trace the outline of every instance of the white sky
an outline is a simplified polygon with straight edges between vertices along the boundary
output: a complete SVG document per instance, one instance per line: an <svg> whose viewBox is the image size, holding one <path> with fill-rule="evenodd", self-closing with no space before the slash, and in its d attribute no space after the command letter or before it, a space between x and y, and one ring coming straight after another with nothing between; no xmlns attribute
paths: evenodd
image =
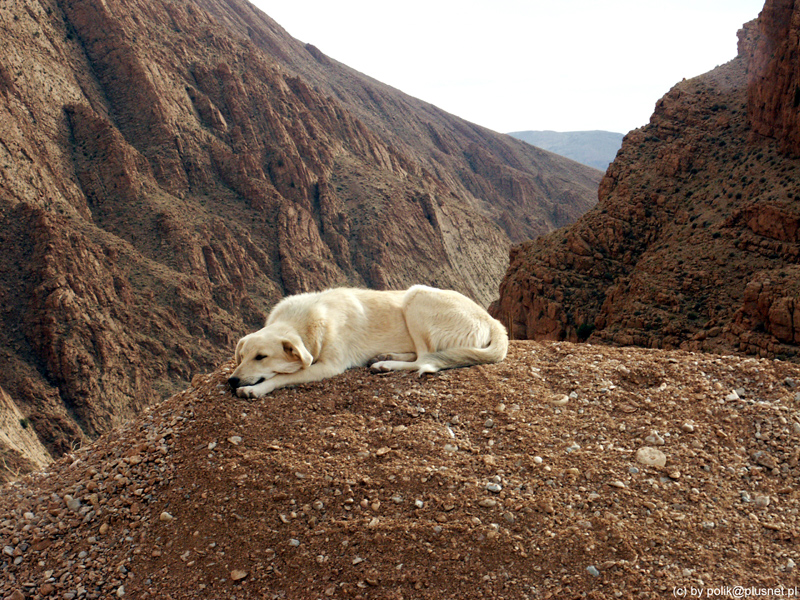
<svg viewBox="0 0 800 600"><path fill-rule="evenodd" d="M625 133L647 123L658 99L680 80L702 74L736 57L737 32L745 22L757 17L765 0L552 0L405 0L391 3L378 0L250 0L297 39L312 44L331 57L374 78L468 120L500 132L549 129L558 131L605 130Z"/></svg>

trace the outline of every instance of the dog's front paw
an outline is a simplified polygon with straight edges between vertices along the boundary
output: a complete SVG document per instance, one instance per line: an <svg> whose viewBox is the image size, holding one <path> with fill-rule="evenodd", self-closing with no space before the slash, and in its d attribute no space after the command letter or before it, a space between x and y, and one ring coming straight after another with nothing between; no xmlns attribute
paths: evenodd
<svg viewBox="0 0 800 600"><path fill-rule="evenodd" d="M273 391L274 387L268 382L263 382L256 385L250 386L242 386L237 388L236 393L238 397L254 399L259 398Z"/></svg>

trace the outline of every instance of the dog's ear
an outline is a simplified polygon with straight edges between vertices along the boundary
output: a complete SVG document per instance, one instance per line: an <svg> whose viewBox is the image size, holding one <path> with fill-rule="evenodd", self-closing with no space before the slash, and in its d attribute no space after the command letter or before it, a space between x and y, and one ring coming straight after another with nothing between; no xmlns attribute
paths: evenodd
<svg viewBox="0 0 800 600"><path fill-rule="evenodd" d="M308 351L300 338L294 336L290 339L284 339L282 343L285 353L290 356L294 360L299 360L302 364L303 368L308 368L313 362L313 356Z"/></svg>
<svg viewBox="0 0 800 600"><path fill-rule="evenodd" d="M235 362L237 366L242 363L241 362L242 357L241 355L244 339L245 338L243 338L238 341L235 351Z"/></svg>

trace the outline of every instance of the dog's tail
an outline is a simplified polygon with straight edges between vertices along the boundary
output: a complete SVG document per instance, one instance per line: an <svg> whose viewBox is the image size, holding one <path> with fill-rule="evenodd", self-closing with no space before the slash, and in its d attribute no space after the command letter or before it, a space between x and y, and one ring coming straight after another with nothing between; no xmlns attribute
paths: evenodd
<svg viewBox="0 0 800 600"><path fill-rule="evenodd" d="M505 327L493 317L490 321L490 344L483 348L452 348L425 354L416 361L419 365L418 374L432 373L445 369L464 367L481 364L499 363L506 358L508 347L508 335Z"/></svg>

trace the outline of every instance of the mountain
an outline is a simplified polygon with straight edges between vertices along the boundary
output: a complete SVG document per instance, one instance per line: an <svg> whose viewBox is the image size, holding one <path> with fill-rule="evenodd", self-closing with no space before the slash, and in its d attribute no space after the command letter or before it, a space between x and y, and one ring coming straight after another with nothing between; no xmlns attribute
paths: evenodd
<svg viewBox="0 0 800 600"><path fill-rule="evenodd" d="M238 337L261 326L270 307L285 294L339 285L402 287L418 282L457 289L488 305L507 265L508 245L569 223L594 204L599 177L595 171L466 122L356 72L296 40L260 11L240 0L23 0L0 7L5 32L0 51L0 350L4 367L0 459L13 468L38 465L124 422L230 356Z"/></svg>
<svg viewBox="0 0 800 600"><path fill-rule="evenodd" d="M614 159L622 144L623 134L604 131L586 131L560 132L545 130L547 131L522 131L509 133L509 135L535 146L566 157L604 172Z"/></svg>
<svg viewBox="0 0 800 600"><path fill-rule="evenodd" d="M569 227L512 248L510 266L493 310L516 338L580 340L651 347L746 353L797 359L800 335L800 192L795 89L800 89L795 60L800 12L790 3L768 0L758 20L747 24L739 34L739 57L705 75L679 83L660 100L648 125L628 134L617 157L601 183L598 205Z"/></svg>
<svg viewBox="0 0 800 600"><path fill-rule="evenodd" d="M277 391L258 403L233 396L225 384L233 363L195 378L191 387L95 442L72 452L45 470L0 487L0 598L169 598L173 600L362 598L395 599L663 598L673 590L734 584L744 589L786 590L797 584L799 424L796 419L800 365L763 359L565 343L512 342L504 363L447 371L420 378L412 373L374 374L358 368L332 379Z"/></svg>

